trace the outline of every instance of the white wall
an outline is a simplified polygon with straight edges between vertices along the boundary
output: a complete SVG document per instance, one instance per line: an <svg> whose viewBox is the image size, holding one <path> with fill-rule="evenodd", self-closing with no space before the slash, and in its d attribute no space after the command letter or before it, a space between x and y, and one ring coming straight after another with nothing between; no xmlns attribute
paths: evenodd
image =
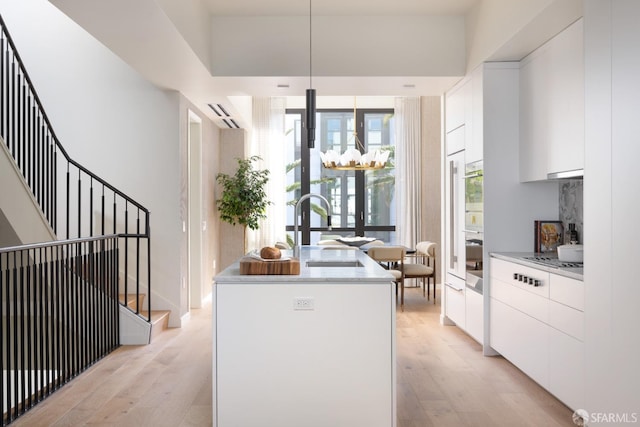
<svg viewBox="0 0 640 427"><path fill-rule="evenodd" d="M57 135L71 157L133 198L150 210L152 243L152 280L154 308L170 308L177 312L180 305L179 279L180 221L179 208L180 186L179 141L179 93L161 90L146 81L46 0L0 0L0 10ZM171 316L173 321L179 316Z"/></svg>
<svg viewBox="0 0 640 427"><path fill-rule="evenodd" d="M192 307L187 307L187 288L181 288L181 315L185 315L193 307L199 307L201 303L211 292L212 279L220 269L219 243L218 238L220 231L220 222L215 204L216 188L215 178L219 170L219 160L220 130L194 105L181 95L180 110L180 129L181 185L180 216L181 222L187 222L188 190L187 186L188 178L187 152L189 144L188 142L189 110L201 119L202 145L201 149L202 161L202 192L201 197L202 219L206 224L206 229L200 228L202 233L202 283L198 285L192 283L188 285L201 289L200 302L191 301ZM180 254L180 270L181 284L188 277L187 240L187 229L181 233Z"/></svg>
<svg viewBox="0 0 640 427"><path fill-rule="evenodd" d="M312 24L313 75L322 76L457 76L464 75L465 61L464 18L460 16L313 16ZM212 18L213 76L304 76L309 74L309 16L241 17L217 16Z"/></svg>
<svg viewBox="0 0 640 427"><path fill-rule="evenodd" d="M156 0L159 5L164 11L204 65L209 69L211 65L211 41L210 14L208 9L202 0Z"/></svg>

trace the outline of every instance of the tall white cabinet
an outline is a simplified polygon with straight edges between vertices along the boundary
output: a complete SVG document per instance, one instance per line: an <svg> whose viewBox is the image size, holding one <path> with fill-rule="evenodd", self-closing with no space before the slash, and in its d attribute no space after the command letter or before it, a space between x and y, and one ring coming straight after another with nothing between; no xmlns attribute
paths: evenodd
<svg viewBox="0 0 640 427"><path fill-rule="evenodd" d="M637 419L640 406L640 376L638 368L640 357L640 311L638 307L640 288L630 272L638 260L637 243L640 239L640 229L637 225L637 213L640 209L636 168L640 154L638 113L640 109L640 25L640 2L632 0L584 0L585 41L585 171L584 224L589 244L585 246L585 336L585 409L590 412L615 413L629 418L635 413Z"/></svg>
<svg viewBox="0 0 640 427"><path fill-rule="evenodd" d="M443 224L444 244L443 268L446 273L441 319L444 324L455 324L484 345L485 353L491 354L489 330L489 253L501 251L531 251L533 247L533 224L535 219L555 217L558 213L558 187L556 183L521 183L519 176L519 64L510 62L500 63L484 63L466 77L445 96L445 154L444 158L446 211ZM484 292L482 296L465 287L464 236L464 195L457 194L460 199L457 205L449 203L452 188L458 187L464 190L464 165L478 160L482 160L484 167L484 239L483 250L484 268L483 272ZM457 164L461 171L457 175L449 171L452 164Z"/></svg>

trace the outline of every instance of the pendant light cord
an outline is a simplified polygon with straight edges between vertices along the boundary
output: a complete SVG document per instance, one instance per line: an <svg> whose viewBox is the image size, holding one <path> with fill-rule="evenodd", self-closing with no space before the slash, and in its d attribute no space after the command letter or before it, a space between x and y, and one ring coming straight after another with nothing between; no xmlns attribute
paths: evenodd
<svg viewBox="0 0 640 427"><path fill-rule="evenodd" d="M312 82L312 0L309 0L309 62L310 66L309 79L310 80L309 87L311 88L313 87Z"/></svg>

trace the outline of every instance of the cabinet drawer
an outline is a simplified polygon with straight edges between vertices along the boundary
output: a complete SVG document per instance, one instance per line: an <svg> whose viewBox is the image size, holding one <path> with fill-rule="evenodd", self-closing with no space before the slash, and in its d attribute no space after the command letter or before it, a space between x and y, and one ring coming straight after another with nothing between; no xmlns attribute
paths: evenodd
<svg viewBox="0 0 640 427"><path fill-rule="evenodd" d="M511 285L498 280L493 279L491 282L491 297L504 303L542 322L547 323L549 318L549 301L548 299Z"/></svg>
<svg viewBox="0 0 640 427"><path fill-rule="evenodd" d="M583 312L554 301L549 301L549 325L554 328L567 334L578 340L583 341L584 337L584 314Z"/></svg>
<svg viewBox="0 0 640 427"><path fill-rule="evenodd" d="M548 326L541 322L491 297L490 302L490 346L496 350L543 387L548 388L549 377L548 358Z"/></svg>
<svg viewBox="0 0 640 427"><path fill-rule="evenodd" d="M549 273L533 268L515 263L509 262L499 259L491 258L490 263L490 272L491 278L498 279L505 283L543 297L549 298ZM534 286L531 282L535 283L537 280L538 286Z"/></svg>
<svg viewBox="0 0 640 427"><path fill-rule="evenodd" d="M550 274L550 299L561 303L578 310L584 311L584 285L583 281L553 274Z"/></svg>
<svg viewBox="0 0 640 427"><path fill-rule="evenodd" d="M561 332L551 328L549 334L549 389L552 393L573 410L584 407L584 344L577 340Z"/></svg>
<svg viewBox="0 0 640 427"><path fill-rule="evenodd" d="M483 343L484 331L484 318L483 295L467 288L465 291L466 315L465 320L466 328L466 332L480 343Z"/></svg>
<svg viewBox="0 0 640 427"><path fill-rule="evenodd" d="M447 317L462 329L465 329L465 320L466 316L465 301L465 284L464 280L448 274L444 289L445 289L445 312Z"/></svg>

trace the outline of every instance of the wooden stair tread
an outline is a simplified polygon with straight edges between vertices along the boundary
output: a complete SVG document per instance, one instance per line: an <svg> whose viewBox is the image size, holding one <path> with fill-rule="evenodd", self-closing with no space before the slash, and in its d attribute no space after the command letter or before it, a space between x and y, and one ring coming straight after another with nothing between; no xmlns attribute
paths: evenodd
<svg viewBox="0 0 640 427"><path fill-rule="evenodd" d="M152 310L150 315L151 329L151 335L150 340L151 340L163 331L169 328L168 324L170 312L169 310ZM141 313L143 316L148 317L147 312Z"/></svg>

